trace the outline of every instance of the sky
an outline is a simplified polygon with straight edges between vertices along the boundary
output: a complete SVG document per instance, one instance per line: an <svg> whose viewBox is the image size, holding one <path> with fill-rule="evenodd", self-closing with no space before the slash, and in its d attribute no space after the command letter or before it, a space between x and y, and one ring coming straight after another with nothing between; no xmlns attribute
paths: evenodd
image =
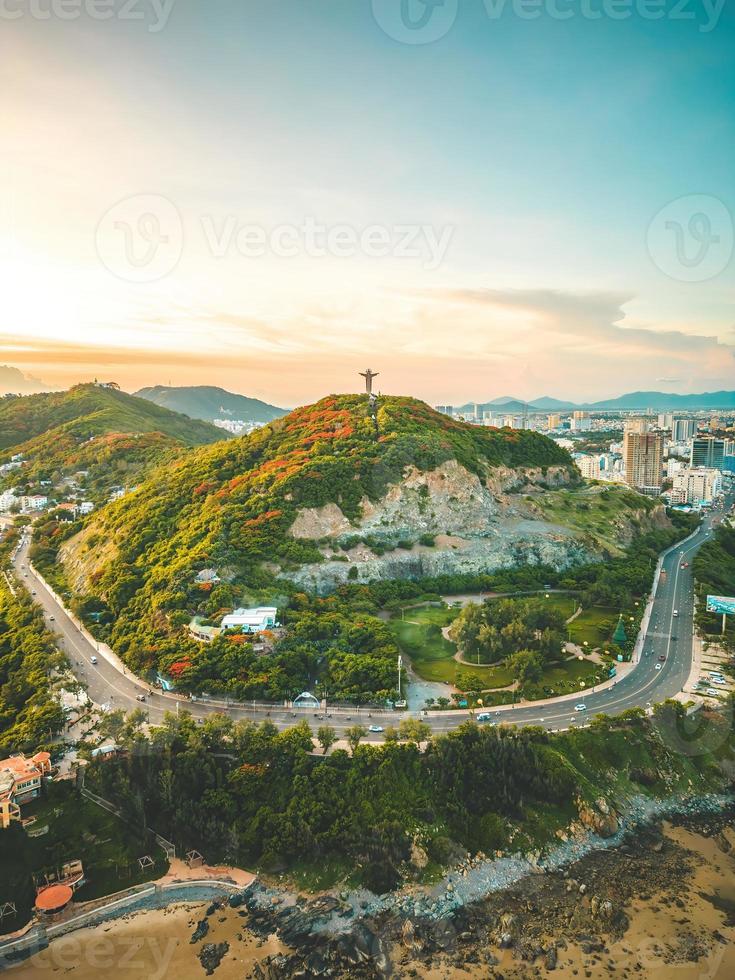
<svg viewBox="0 0 735 980"><path fill-rule="evenodd" d="M689 392L735 388L735 261L733 257L735 126L735 2L717 0L246 0L1 0L0 123L2 133L0 227L0 361L57 388L98 377L132 390L151 384L214 384L289 407L332 392L358 390L366 365L378 371L381 391L416 395L434 404L512 396L594 400L638 389Z"/></svg>

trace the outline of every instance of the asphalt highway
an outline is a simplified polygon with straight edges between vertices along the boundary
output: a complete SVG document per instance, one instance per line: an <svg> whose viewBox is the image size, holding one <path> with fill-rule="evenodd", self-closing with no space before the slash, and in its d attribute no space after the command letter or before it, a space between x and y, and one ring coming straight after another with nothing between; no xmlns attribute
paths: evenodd
<svg viewBox="0 0 735 980"><path fill-rule="evenodd" d="M680 693L689 676L692 660L694 590L691 559L711 533L712 521L723 514L722 506L706 516L695 537L669 551L664 558L639 662L612 686L541 705L528 703L489 709L493 722L542 726L554 731L586 723L598 713L614 715L636 706L645 708ZM59 647L67 654L74 675L85 684L91 701L110 710L144 708L151 723L160 723L165 713L187 710L198 719L221 710L234 719L270 720L280 728L290 727L304 717L314 726L328 722L340 736L353 724L397 725L408 713L361 708L328 708L326 719L311 709L253 706L220 702L210 704L154 690L108 660L87 640L54 597L35 576L28 559L29 541L27 537L12 559L18 581L32 592L34 600L42 607L49 626L56 634ZM437 734L454 728L468 719L470 712L460 711L430 712L425 719ZM374 732L367 739L380 742L381 735ZM586 704L586 711L574 711L578 703ZM139 695L145 696L145 702L137 701Z"/></svg>

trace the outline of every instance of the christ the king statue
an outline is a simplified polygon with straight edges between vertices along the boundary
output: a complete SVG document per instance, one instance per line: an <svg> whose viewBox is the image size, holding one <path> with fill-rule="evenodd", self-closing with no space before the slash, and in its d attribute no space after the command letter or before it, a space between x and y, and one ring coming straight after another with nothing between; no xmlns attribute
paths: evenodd
<svg viewBox="0 0 735 980"><path fill-rule="evenodd" d="M366 392L369 396L373 397L372 384L373 378L377 377L380 374L378 372L374 372L369 368L364 372L360 372L360 376L365 377L366 388Z"/></svg>

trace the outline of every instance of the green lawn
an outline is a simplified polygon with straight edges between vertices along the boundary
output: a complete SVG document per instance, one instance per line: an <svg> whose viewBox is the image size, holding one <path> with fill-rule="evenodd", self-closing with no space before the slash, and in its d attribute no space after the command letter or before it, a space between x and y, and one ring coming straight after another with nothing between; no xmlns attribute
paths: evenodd
<svg viewBox="0 0 735 980"><path fill-rule="evenodd" d="M402 620L400 611L389 623L403 652L408 656L417 675L424 680L456 684L457 670L476 675L481 679L483 689L503 687L513 682L511 675L503 666L479 665L462 665L453 659L456 652L456 645L445 639L441 632L442 628L452 622L459 612L459 608L427 606L405 609Z"/></svg>
<svg viewBox="0 0 735 980"><path fill-rule="evenodd" d="M415 672L424 680L454 683L457 664L453 659L456 649L455 645L443 637L440 629L449 624L456 616L459 610L442 607L427 606L425 607L404 609L403 615L399 612L388 622L395 634L398 644L410 659Z"/></svg>
<svg viewBox="0 0 735 980"><path fill-rule="evenodd" d="M423 606L406 609L395 614L389 623L403 652L408 656L417 675L424 680L452 684L465 689L466 685L457 685L457 671L466 679L468 675L475 675L481 683L477 685L485 692L509 686L514 681L510 671L503 665L481 665L461 664L453 659L457 647L442 636L441 629L453 621L460 609L443 606ZM607 676L606 669L594 664L573 660L549 667L540 683L526 690L526 699L534 700L580 690L580 680L588 687ZM610 641L618 618L618 611L608 607L595 607L584 611L570 625L570 639L581 645L586 639L591 650ZM550 594L548 603L567 615L571 615L577 603L572 596ZM512 693L499 692L484 699L489 703L512 703Z"/></svg>
<svg viewBox="0 0 735 980"><path fill-rule="evenodd" d="M31 830L48 825L49 832L42 837L30 838L17 823L0 833L0 902L15 901L19 913L11 928L16 928L28 919L35 897L32 874L57 867L67 860L82 859L87 882L77 893L78 901L84 901L100 897L161 876L168 870L168 862L162 850L153 843L136 834L124 823L95 804L77 795L70 782L48 785L46 796L23 806L23 817L36 816L37 820ZM154 868L145 873L140 873L137 858L149 853L155 862Z"/></svg>
<svg viewBox="0 0 735 980"><path fill-rule="evenodd" d="M586 641L591 649L603 646L607 643L612 642L612 637L618 621L620 611L610 607L596 606L584 610L577 618L568 625L570 641L581 645Z"/></svg>

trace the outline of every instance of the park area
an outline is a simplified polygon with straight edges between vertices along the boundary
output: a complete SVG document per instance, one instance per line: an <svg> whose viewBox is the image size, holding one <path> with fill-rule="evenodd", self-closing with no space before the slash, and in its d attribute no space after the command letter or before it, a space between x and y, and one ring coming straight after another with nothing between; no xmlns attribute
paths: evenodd
<svg viewBox="0 0 735 980"><path fill-rule="evenodd" d="M482 692L483 702L488 705L512 703L520 700L511 670L502 662L490 665L460 660L456 644L446 636L446 629L461 612L461 604L433 603L407 607L396 612L389 622L400 648L409 661L413 671L420 681L447 684L446 698L450 697L452 690ZM587 689L609 678L609 663L587 658L595 649L604 654L606 646L611 642L620 614L610 607L595 607L579 611L576 598L572 594L543 593L536 597L543 600L545 607L559 612L567 622L565 628L567 641L578 646L583 659L573 656L564 661L548 664L541 680L524 685L523 700L537 700ZM477 596L475 601L479 602L485 597ZM475 597L465 597L465 603L471 599Z"/></svg>
<svg viewBox="0 0 735 980"><path fill-rule="evenodd" d="M34 877L56 871L65 861L82 860L87 881L75 894L75 900L82 902L98 898L164 875L168 869L168 861L163 851L152 842L135 833L121 820L77 793L72 782L46 783L43 796L23 806L22 817L35 817L35 823L26 831L16 822L0 833L0 903L15 902L17 914L3 921L0 932L13 931L28 921L35 899ZM154 866L141 871L138 859L147 854L154 859ZM33 837L46 827L48 832Z"/></svg>

